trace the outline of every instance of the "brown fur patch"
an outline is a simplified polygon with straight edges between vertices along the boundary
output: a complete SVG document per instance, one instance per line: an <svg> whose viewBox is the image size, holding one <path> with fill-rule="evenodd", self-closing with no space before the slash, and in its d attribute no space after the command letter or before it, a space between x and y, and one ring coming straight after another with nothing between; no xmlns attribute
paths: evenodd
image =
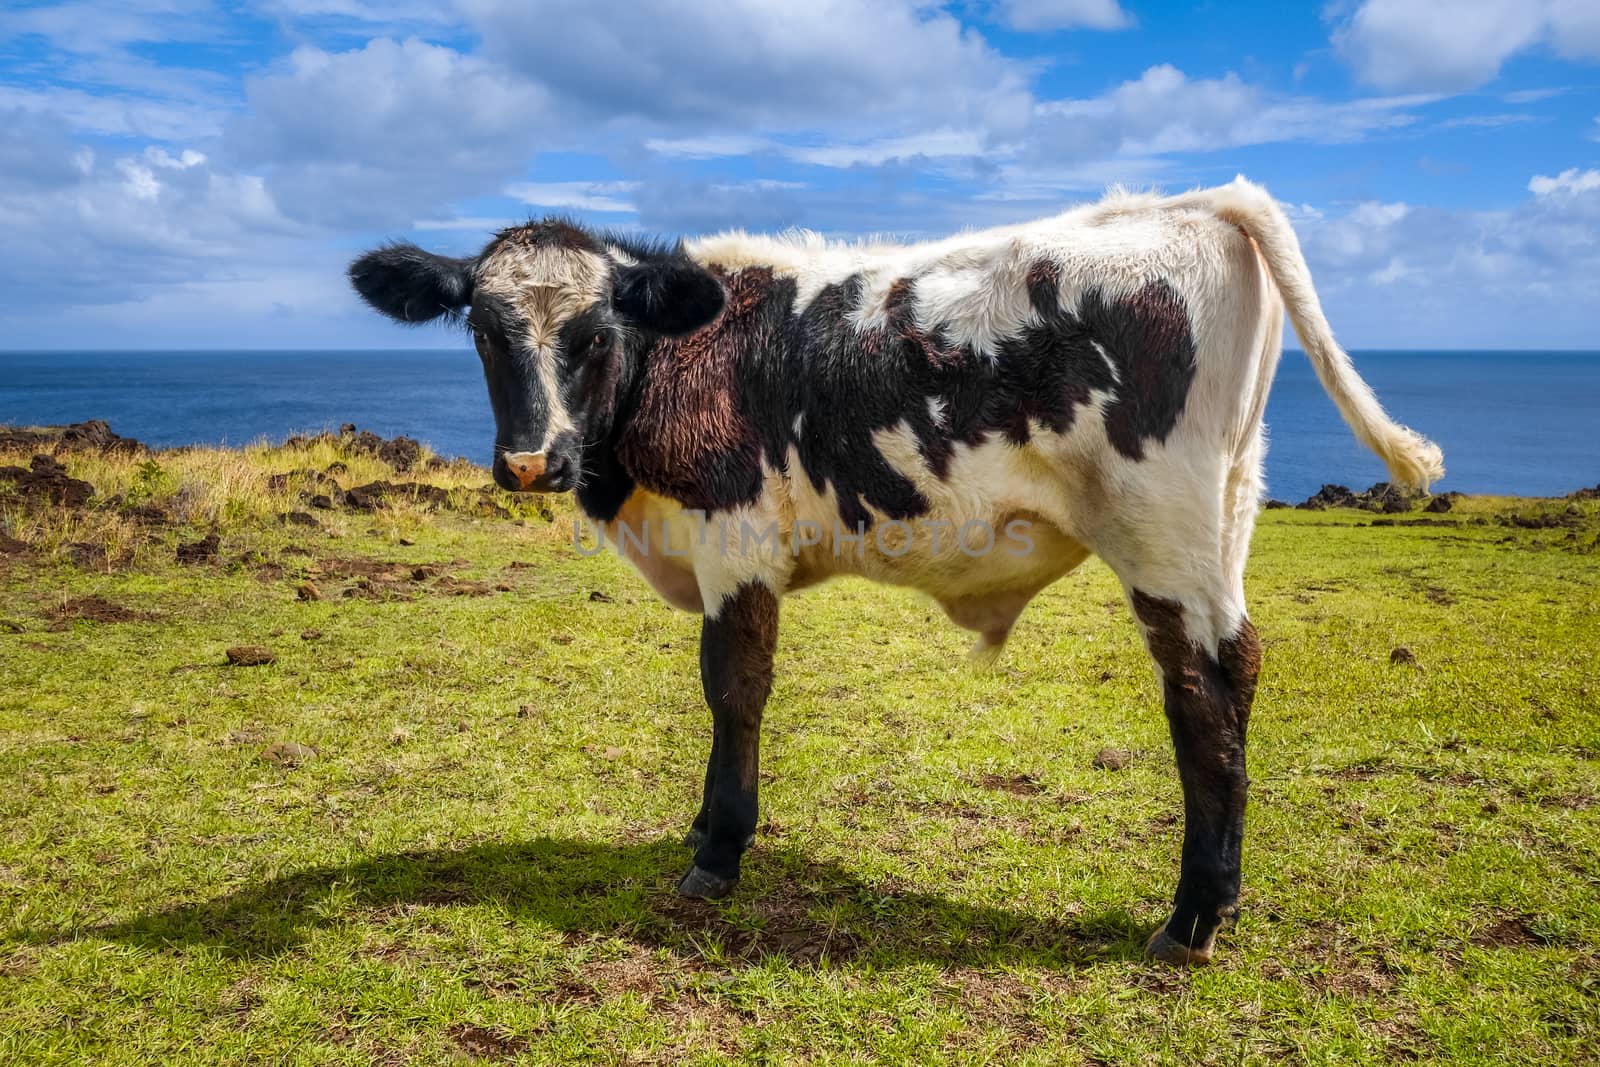
<svg viewBox="0 0 1600 1067"><path fill-rule="evenodd" d="M683 338L663 340L647 354L646 389L617 449L619 458L637 482L690 508L714 508L718 503L710 499L702 476L708 466L740 465L760 469L760 443L739 403L738 366L742 351L754 344L759 308L772 289L774 278L770 268L751 268L720 276L727 295L724 311L710 325Z"/></svg>

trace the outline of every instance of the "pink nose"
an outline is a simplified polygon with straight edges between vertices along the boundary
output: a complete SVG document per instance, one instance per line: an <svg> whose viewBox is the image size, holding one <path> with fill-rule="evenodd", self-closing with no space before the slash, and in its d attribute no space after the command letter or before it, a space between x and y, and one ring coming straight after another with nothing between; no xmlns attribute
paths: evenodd
<svg viewBox="0 0 1600 1067"><path fill-rule="evenodd" d="M546 453L541 451L536 453L523 452L506 454L505 459L507 468L517 480L523 490L531 489L532 485L546 470Z"/></svg>

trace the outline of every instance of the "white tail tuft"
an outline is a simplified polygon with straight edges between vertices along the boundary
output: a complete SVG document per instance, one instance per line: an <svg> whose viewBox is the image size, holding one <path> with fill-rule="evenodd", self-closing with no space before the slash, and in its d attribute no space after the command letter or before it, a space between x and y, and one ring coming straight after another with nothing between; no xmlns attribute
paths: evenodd
<svg viewBox="0 0 1600 1067"><path fill-rule="evenodd" d="M1290 319L1322 385L1357 438L1386 462L1392 480L1401 486L1422 490L1444 476L1442 450L1421 435L1391 420L1337 342L1323 313L1295 233L1283 211L1266 190L1240 177L1230 184L1174 198L1174 202L1203 204L1222 219L1240 227L1255 243L1269 273L1281 294Z"/></svg>

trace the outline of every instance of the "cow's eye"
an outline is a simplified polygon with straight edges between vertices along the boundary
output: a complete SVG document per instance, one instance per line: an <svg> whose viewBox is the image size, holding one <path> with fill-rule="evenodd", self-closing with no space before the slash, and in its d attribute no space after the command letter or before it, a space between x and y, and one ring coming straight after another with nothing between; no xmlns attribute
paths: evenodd
<svg viewBox="0 0 1600 1067"><path fill-rule="evenodd" d="M606 343L607 337L605 331L597 331L591 339L589 346L591 350L598 350L604 347Z"/></svg>

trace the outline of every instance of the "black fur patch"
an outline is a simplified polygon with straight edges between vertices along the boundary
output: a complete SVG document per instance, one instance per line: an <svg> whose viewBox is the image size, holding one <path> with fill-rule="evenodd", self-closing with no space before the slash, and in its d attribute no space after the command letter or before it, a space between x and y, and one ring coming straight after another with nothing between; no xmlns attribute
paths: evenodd
<svg viewBox="0 0 1600 1067"><path fill-rule="evenodd" d="M1194 346L1182 302L1165 282L1151 282L1127 298L1111 299L1096 288L1085 293L1074 311L1061 307L1056 266L1044 260L1030 271L1027 288L1038 320L999 344L992 358L951 342L942 329L921 329L914 317L915 281L902 279L887 294L887 326L861 332L850 322L862 299L860 276L826 287L796 316L794 283L759 267L721 275L729 304L708 327L679 340L656 341L639 353L637 404L622 423L616 456L638 483L693 508L720 509L755 501L762 489L761 464L785 470L792 447L816 490L832 486L845 524L870 524L869 507L898 520L924 514L929 504L910 482L891 467L873 444L873 434L904 421L934 474L945 476L957 442L974 447L996 436L1019 446L1029 441L1031 422L1065 434L1095 390L1108 392L1107 431L1111 445L1128 458L1142 459L1146 442L1165 440L1181 414L1195 371Z"/></svg>

